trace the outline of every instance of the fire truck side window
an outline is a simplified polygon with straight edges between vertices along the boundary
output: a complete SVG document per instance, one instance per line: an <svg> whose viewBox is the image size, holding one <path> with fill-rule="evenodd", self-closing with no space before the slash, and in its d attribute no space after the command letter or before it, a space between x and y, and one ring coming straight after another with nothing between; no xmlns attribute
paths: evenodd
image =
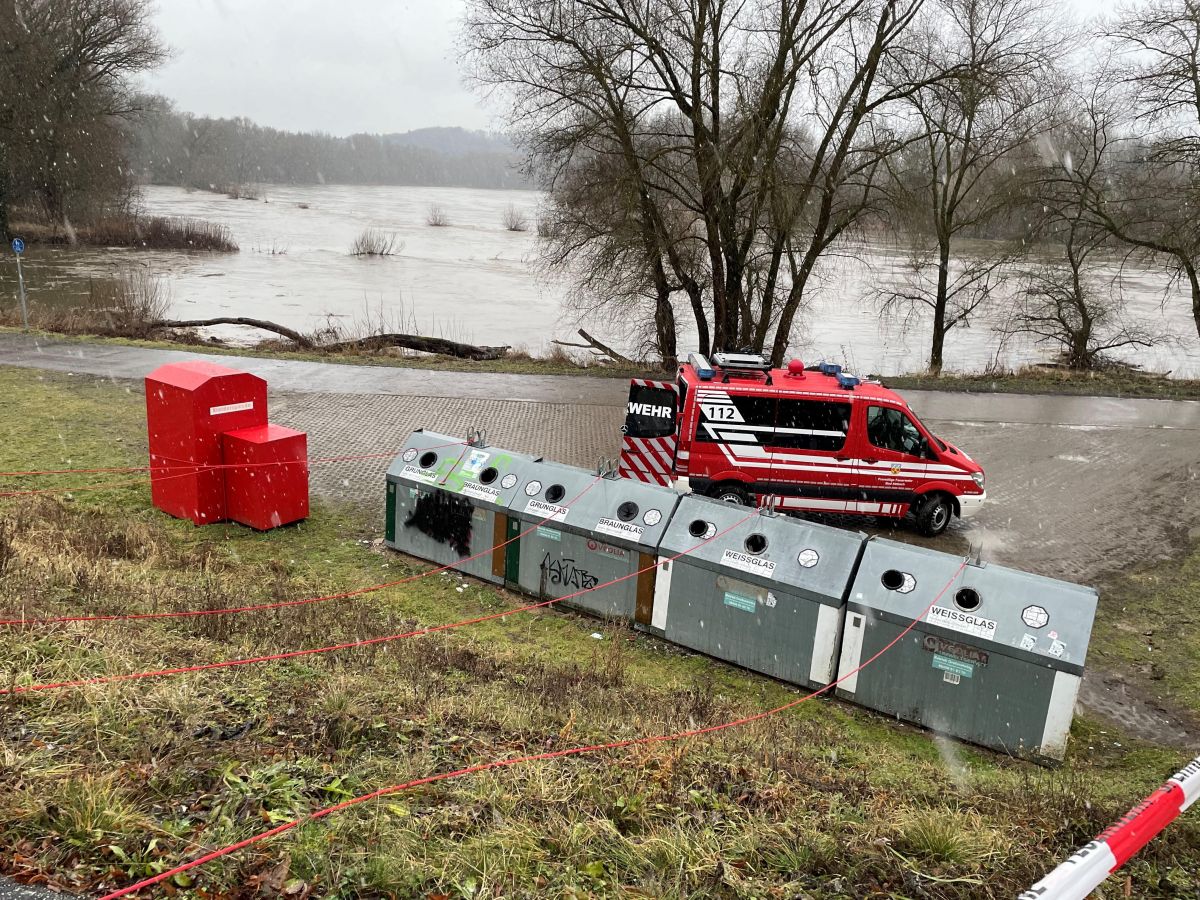
<svg viewBox="0 0 1200 900"><path fill-rule="evenodd" d="M876 447L914 456L922 456L924 452L924 440L919 430L901 410L897 409L871 405L867 411L867 433L870 443Z"/></svg>
<svg viewBox="0 0 1200 900"><path fill-rule="evenodd" d="M825 401L781 399L778 404L778 412L775 435L771 442L772 446L789 449L798 449L834 452L843 449L851 418L851 404Z"/></svg>
<svg viewBox="0 0 1200 900"><path fill-rule="evenodd" d="M775 424L776 400L769 398L730 394L727 399L699 402L701 412L697 426L695 440L701 442L760 444L765 445L771 442L770 436Z"/></svg>

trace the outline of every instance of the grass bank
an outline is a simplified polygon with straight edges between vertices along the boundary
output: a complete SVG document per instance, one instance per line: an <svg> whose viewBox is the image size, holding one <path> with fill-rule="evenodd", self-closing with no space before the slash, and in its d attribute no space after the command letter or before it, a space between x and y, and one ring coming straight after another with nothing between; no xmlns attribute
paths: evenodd
<svg viewBox="0 0 1200 900"><path fill-rule="evenodd" d="M1070 395L1182 400L1200 400L1200 380L1173 379L1160 375L1117 369L1094 372L1081 372L1048 367L1034 366L1003 374L950 375L934 376L923 374L890 376L883 379L888 386L896 390L933 390L963 392Z"/></svg>
<svg viewBox="0 0 1200 900"><path fill-rule="evenodd" d="M705 740L657 745L495 771L379 799L205 867L171 886L178 896L401 897L1012 897L1178 767L1179 755L1105 735L1079 720L1066 766L1052 772L943 740L827 700ZM407 779L501 757L718 723L794 699L793 689L672 649L624 629L553 611L537 611L448 633L298 661L0 700L0 870L78 891L122 884L351 795ZM87 612L166 610L295 598L397 578L421 565L383 550L350 512L318 501L309 522L260 535L231 524L198 529L155 512L141 483L108 491L0 499L0 613L34 616ZM0 684L14 685L196 663L387 634L513 607L517 598L445 574L372 595L261 615L0 630ZM141 464L144 458L141 397L108 382L0 368L0 471ZM1169 897L1197 889L1200 825L1190 816L1129 867L1133 897ZM76 486L129 475L5 479L5 489Z"/></svg>

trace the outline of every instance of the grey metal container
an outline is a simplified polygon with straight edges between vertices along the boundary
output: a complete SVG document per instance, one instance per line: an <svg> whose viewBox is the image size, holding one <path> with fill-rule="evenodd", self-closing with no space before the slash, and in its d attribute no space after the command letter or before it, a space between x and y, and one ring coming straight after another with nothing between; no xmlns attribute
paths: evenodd
<svg viewBox="0 0 1200 900"><path fill-rule="evenodd" d="M529 466L521 490L509 505L510 535L520 534L518 553L509 555L508 582L529 593L545 598L564 597L587 590L586 594L566 600L565 604L598 616L649 621L653 596L655 551L680 497L671 489L614 476L598 477L594 472L549 462Z"/></svg>
<svg viewBox="0 0 1200 900"><path fill-rule="evenodd" d="M506 512L510 501L524 482L521 473L533 460L528 456L419 429L410 436L403 450L388 471L385 540L388 546L500 585L505 579L508 522Z"/></svg>
<svg viewBox="0 0 1200 900"><path fill-rule="evenodd" d="M659 548L660 566L649 630L675 643L774 677L802 685L823 686L831 682L836 667L845 601L866 537L863 533L832 528L788 517L760 512L738 525L752 510L707 498L688 495L681 501Z"/></svg>
<svg viewBox="0 0 1200 900"><path fill-rule="evenodd" d="M989 564L966 564L958 557L904 544L873 539L867 543L849 598L836 694L861 705L952 736L1012 754L1054 760L1063 759L1098 600L1094 589ZM896 640L913 621L913 630Z"/></svg>

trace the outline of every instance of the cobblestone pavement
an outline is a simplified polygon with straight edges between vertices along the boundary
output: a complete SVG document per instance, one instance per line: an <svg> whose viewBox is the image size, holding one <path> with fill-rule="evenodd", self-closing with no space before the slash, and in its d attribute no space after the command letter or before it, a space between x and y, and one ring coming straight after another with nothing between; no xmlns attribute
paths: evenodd
<svg viewBox="0 0 1200 900"><path fill-rule="evenodd" d="M958 553L979 552L984 559L1049 576L1093 583L1105 574L1178 552L1200 523L1200 455L1197 430L1134 425L1111 426L949 421L928 418L930 426L977 458L988 472L989 500L977 518L956 524L940 539L922 539L904 524L860 518L834 518L826 521ZM332 456L394 451L413 428L424 427L458 436L483 427L491 444L585 467L618 452L622 409L614 406L445 398L283 393L272 395L272 420L308 431L312 456ZM1136 734L1182 745L1192 738L1186 726L1163 709L1160 698L1137 698L1122 680L1092 668L1085 679L1080 699L1086 708L1114 720ZM311 481L315 494L357 503L381 523L384 476L389 458L314 465ZM986 396L976 399L981 418L990 414Z"/></svg>

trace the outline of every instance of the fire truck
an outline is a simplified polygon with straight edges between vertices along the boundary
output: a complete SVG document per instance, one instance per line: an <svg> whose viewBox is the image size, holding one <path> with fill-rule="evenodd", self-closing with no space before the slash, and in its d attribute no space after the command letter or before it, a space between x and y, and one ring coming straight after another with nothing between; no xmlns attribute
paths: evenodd
<svg viewBox="0 0 1200 900"><path fill-rule="evenodd" d="M979 511L986 497L984 471L968 454L930 432L900 396L880 384L845 373L839 365L825 363L807 368L797 359L782 369L772 368L763 356L744 353L715 353L711 360L694 352L680 368L676 382L633 379L630 388L619 471L622 476L703 494L738 504L773 505L781 511L903 517L912 513L919 531L929 537L943 533L954 516L968 518Z"/></svg>

